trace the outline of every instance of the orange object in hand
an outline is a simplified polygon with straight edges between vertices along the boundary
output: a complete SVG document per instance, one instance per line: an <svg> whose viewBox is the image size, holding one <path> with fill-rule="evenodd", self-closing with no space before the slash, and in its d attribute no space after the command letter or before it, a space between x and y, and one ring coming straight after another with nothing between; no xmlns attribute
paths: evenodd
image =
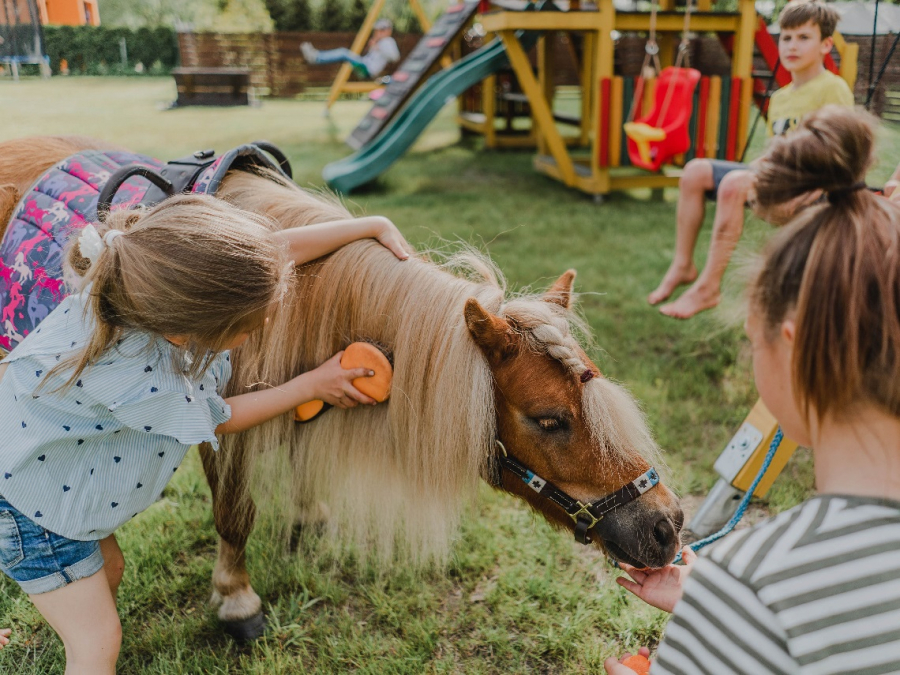
<svg viewBox="0 0 900 675"><path fill-rule="evenodd" d="M645 657L638 654L629 657L622 662L622 665L629 667L639 675L648 675L650 670L651 662Z"/></svg>
<svg viewBox="0 0 900 675"><path fill-rule="evenodd" d="M384 402L389 397L392 379L392 366L388 359L380 349L370 343L364 342L354 342L346 348L341 358L341 367L347 370L355 368L366 368L374 372L374 376L357 378L352 381L353 386L362 393L379 402ZM299 422L308 422L326 410L328 406L321 400L313 400L300 405L295 409L295 420Z"/></svg>

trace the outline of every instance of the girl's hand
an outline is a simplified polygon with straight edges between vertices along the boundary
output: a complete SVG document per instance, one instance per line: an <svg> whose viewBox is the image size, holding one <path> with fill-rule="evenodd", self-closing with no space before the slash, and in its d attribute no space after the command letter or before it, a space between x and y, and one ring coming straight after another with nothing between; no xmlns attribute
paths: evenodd
<svg viewBox="0 0 900 675"><path fill-rule="evenodd" d="M892 201L900 201L900 180L890 180L885 183L883 194Z"/></svg>
<svg viewBox="0 0 900 675"><path fill-rule="evenodd" d="M379 216L375 216L375 230L373 233L373 237L394 254L399 260L405 260L409 258L411 247L393 223L389 219Z"/></svg>
<svg viewBox="0 0 900 675"><path fill-rule="evenodd" d="M0 629L0 649L6 646L9 642L9 637L11 633L11 629L7 628L8 629Z"/></svg>
<svg viewBox="0 0 900 675"><path fill-rule="evenodd" d="M361 377L371 377L375 373L366 368L343 369L339 362L344 351L341 351L317 368L306 374L313 377L313 388L314 398L322 400L339 408L352 408L360 403L374 405L376 401L357 390L352 384L352 380Z"/></svg>
<svg viewBox="0 0 900 675"><path fill-rule="evenodd" d="M696 554L690 547L685 546L682 551L682 559L685 565L676 565L672 564L660 569L642 571L626 564L619 565L634 581L622 577L616 578L617 583L650 605L671 613L682 595L684 582L688 576L697 558Z"/></svg>
<svg viewBox="0 0 900 675"><path fill-rule="evenodd" d="M604 665L607 675L634 675L635 671L626 666L622 665L623 661L629 658L632 654L626 653L619 659L612 657L605 660ZM649 659L650 654L650 650L646 647L641 647L637 653Z"/></svg>

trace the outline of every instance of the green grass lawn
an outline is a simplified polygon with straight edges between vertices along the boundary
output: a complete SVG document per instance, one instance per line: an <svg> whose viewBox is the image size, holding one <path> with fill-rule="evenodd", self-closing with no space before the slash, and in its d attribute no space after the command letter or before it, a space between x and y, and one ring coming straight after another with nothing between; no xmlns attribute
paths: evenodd
<svg viewBox="0 0 900 675"><path fill-rule="evenodd" d="M480 500L470 508L447 567L414 573L399 566L387 574L331 558L311 544L296 557L271 542L262 526L252 537L248 557L251 576L268 612L270 631L253 645L238 645L222 635L207 601L216 543L209 496L196 453L192 451L159 502L118 531L128 564L118 600L125 638L119 664L121 673L448 673L601 672L604 657L659 640L666 616L631 599L613 583L615 573L598 553L575 544L570 535L555 532L518 501L483 488ZM449 107L407 156L390 169L374 188L350 200L355 211L389 216L414 244L468 241L490 252L515 289L544 287L570 266L577 269L580 303L597 339L596 362L607 375L625 383L642 403L668 459L670 484L696 502L715 481L712 463L756 399L746 342L741 329L739 276L729 275L723 308L680 323L662 316L644 302L666 269L674 247L674 190L661 202L641 193L613 195L601 206L532 170L530 153L490 153L460 143ZM366 110L365 102L339 102L326 120L321 102L266 101L256 108L162 110L176 95L171 79L56 79L0 82L0 141L33 134L86 134L169 160L207 146L221 151L247 141L266 138L286 150L300 185L320 187L322 166L349 153L342 141ZM14 627L13 643L0 653L0 673L62 673L64 656L61 644L15 584L0 578L0 625ZM808 452L797 452L761 507L772 512L792 507L811 492L812 474ZM869 183L883 182L900 157L900 128L885 128L879 147L882 161ZM737 256L747 256L759 247L771 230L764 223L750 222ZM710 238L706 227L697 246L701 264Z"/></svg>

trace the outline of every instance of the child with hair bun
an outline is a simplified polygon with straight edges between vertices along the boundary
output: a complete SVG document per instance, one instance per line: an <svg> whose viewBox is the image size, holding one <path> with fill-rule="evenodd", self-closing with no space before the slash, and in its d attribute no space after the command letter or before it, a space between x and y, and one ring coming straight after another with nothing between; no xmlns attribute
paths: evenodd
<svg viewBox="0 0 900 675"><path fill-rule="evenodd" d="M762 212L820 190L822 199L802 211L770 241L750 283L746 330L752 344L755 381L763 402L776 416L785 434L813 450L817 496L792 509L719 541L698 558L685 549L687 565L643 572L627 566L619 584L650 604L674 613L650 672L654 675L669 673L900 673L900 206L867 190L864 179L873 157L874 133L869 117L842 108L827 107L806 117L793 135L775 140L756 171L757 210ZM605 664L608 675L625 675L634 672L612 657Z"/></svg>
<svg viewBox="0 0 900 675"><path fill-rule="evenodd" d="M125 563L113 531L156 501L191 445L203 442L218 446L216 435L244 431L317 398L342 408L376 403L353 387L351 380L373 374L366 369L342 370L339 353L320 367L273 388L222 398L231 370L229 351L262 326L286 293L293 266L319 257L357 239L374 237L401 259L407 258L406 243L391 222L381 217L361 218L274 232L266 220L210 196L175 196L148 211L113 211L102 224L86 226L70 243L67 256L68 275L79 278L77 291L66 298L0 364L0 569L18 583L65 643L68 674L113 674L121 643L121 628L114 601ZM8 629L0 632L0 648L8 642Z"/></svg>

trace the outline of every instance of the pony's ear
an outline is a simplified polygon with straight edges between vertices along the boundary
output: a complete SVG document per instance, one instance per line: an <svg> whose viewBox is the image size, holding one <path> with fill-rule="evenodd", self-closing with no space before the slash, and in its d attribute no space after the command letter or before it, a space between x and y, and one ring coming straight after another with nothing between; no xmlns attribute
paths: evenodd
<svg viewBox="0 0 900 675"><path fill-rule="evenodd" d="M576 274L575 269L569 269L561 275L545 293L543 297L543 301L554 303L566 309L570 308L572 300L572 291Z"/></svg>
<svg viewBox="0 0 900 675"><path fill-rule="evenodd" d="M508 324L503 318L495 316L487 310L474 298L469 298L465 305L464 315L468 329L475 342L489 359L501 359L512 349L513 341L513 334Z"/></svg>

